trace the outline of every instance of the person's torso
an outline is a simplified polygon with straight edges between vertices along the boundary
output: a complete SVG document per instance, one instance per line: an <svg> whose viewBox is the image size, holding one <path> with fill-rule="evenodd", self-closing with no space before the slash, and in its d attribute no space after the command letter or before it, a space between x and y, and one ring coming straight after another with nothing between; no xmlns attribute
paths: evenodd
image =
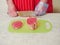
<svg viewBox="0 0 60 45"><path fill-rule="evenodd" d="M20 11L34 11L35 7L39 2L41 0L13 0L14 3L17 10ZM52 0L48 0L48 2L47 2L49 5L47 12L52 12L53 11Z"/></svg>
<svg viewBox="0 0 60 45"><path fill-rule="evenodd" d="M17 10L24 11L30 11L34 10L35 6L35 1L33 0L14 0L14 3L17 9Z"/></svg>

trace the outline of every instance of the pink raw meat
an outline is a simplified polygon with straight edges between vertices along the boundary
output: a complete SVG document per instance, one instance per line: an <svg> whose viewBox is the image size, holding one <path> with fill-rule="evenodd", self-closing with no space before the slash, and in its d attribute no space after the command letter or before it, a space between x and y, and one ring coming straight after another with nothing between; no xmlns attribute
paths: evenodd
<svg viewBox="0 0 60 45"><path fill-rule="evenodd" d="M22 27L23 23L20 21L16 21L12 23L12 27L15 29L18 29Z"/></svg>
<svg viewBox="0 0 60 45"><path fill-rule="evenodd" d="M37 18L33 17L31 17L27 19L27 22L29 25L34 24L37 22Z"/></svg>
<svg viewBox="0 0 60 45"><path fill-rule="evenodd" d="M37 27L37 18L33 17L29 17L27 20L27 24L29 25L30 29L35 30Z"/></svg>

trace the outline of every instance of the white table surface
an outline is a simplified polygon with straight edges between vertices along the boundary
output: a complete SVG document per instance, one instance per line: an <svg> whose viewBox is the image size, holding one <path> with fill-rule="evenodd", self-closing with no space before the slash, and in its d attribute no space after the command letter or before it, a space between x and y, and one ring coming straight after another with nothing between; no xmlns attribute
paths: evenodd
<svg viewBox="0 0 60 45"><path fill-rule="evenodd" d="M49 20L53 25L52 31L51 31L47 33L34 33L36 34L33 33L29 33L31 34L27 33L12 33L8 32L8 25L11 20L15 19L19 19L21 17L16 17L12 18L14 17L10 17L6 14L7 12L7 8L6 1L4 0L0 0L0 5L3 5L1 6L0 7L0 45L60 45L60 13L55 13L47 14L43 16L39 17L40 19ZM4 7L4 8L3 9L3 7Z"/></svg>
<svg viewBox="0 0 60 45"><path fill-rule="evenodd" d="M36 34L32 33L14 33L8 32L8 25L11 20L16 19L20 19L22 17L10 17L6 14L4 14L0 15L0 45L60 45L60 14L58 13L50 13L52 14L47 14L38 18L45 20L49 20L52 24L53 26L52 31L51 31L47 33L34 33Z"/></svg>

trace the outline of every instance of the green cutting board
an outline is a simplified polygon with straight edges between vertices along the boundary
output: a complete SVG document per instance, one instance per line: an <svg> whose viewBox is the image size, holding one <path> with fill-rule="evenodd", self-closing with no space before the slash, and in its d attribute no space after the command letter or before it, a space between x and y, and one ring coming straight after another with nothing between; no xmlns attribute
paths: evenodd
<svg viewBox="0 0 60 45"><path fill-rule="evenodd" d="M27 21L24 19L20 20L23 22L23 27L19 29L15 30L12 26L11 24L13 24L11 23L15 21L13 20L11 21L8 27L8 31L10 32L21 33L44 33L48 32L52 30L52 26L51 22L50 22L46 20L38 20L38 28L34 30L31 30L27 24ZM49 28L45 28L47 27L46 24L46 23L49 23L50 28L49 26Z"/></svg>

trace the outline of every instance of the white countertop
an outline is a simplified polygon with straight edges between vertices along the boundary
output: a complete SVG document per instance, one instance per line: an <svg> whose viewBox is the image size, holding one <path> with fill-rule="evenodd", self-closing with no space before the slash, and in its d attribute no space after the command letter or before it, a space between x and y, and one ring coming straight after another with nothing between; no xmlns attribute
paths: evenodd
<svg viewBox="0 0 60 45"><path fill-rule="evenodd" d="M37 33L33 34L35 33L28 33L30 34L26 33L22 34L24 33L12 33L8 32L8 25L11 20L18 18L21 18L19 17L13 17L15 18L10 17L6 14L7 10L6 0L0 0L0 45L60 45L60 13L55 13L47 14L41 17L38 17L41 19L48 20L53 24L53 28L52 31L51 31L47 33Z"/></svg>
<svg viewBox="0 0 60 45"><path fill-rule="evenodd" d="M0 45L60 45L60 13L51 13L50 15L50 13L43 16L39 17L40 19L49 20L53 25L52 31L51 31L47 33L34 33L36 34L32 33L23 33L25 34L21 33L12 33L8 32L8 25L10 21L14 19L18 19L22 17L10 17L5 13L1 15L0 16Z"/></svg>

